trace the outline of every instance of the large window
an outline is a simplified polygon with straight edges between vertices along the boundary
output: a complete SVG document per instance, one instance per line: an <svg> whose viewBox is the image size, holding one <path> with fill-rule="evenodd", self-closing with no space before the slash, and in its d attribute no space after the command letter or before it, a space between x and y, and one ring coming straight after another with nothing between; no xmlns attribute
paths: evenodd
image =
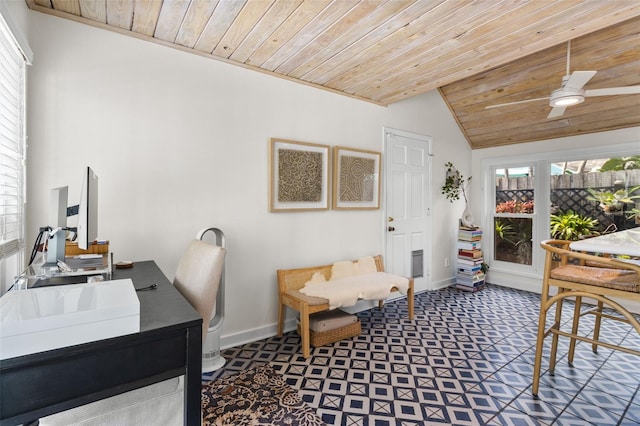
<svg viewBox="0 0 640 426"><path fill-rule="evenodd" d="M551 163L550 168L551 237L566 240L575 240L595 235L633 228L640 224L640 156L625 156L623 157L584 159Z"/></svg>
<svg viewBox="0 0 640 426"><path fill-rule="evenodd" d="M484 184L486 189L485 208L486 215L483 250L490 267L490 274L495 283L527 287L539 285L539 276L544 266L543 252L539 246L541 241L551 238L573 240L640 226L640 154L637 141L578 149L509 157L488 158L483 160Z"/></svg>
<svg viewBox="0 0 640 426"><path fill-rule="evenodd" d="M14 276L18 274L23 267L24 235L25 166L25 68L26 64L25 55L17 40L22 39L11 30L14 25L3 7L0 12L0 277L3 285L0 289L2 293L10 286Z"/></svg>

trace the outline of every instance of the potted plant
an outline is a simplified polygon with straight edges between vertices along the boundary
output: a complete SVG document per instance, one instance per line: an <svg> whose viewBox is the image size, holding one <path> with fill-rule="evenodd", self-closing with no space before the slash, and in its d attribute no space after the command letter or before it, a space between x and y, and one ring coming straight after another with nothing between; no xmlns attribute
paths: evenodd
<svg viewBox="0 0 640 426"><path fill-rule="evenodd" d="M592 188L588 188L587 191L592 195L587 199L598 202L600 207L605 214L616 215L622 215L624 208L624 204L628 203L632 203L634 199L640 198L640 195L630 195L640 188L640 185L627 189L619 189L614 192L610 191L597 191Z"/></svg>
<svg viewBox="0 0 640 426"><path fill-rule="evenodd" d="M465 178L455 167L450 161L445 164L447 168L445 182L441 189L441 193L452 203L460 199L461 194L465 201L465 209L461 218L462 225L468 227L475 227L473 217L470 210L466 193L466 189L472 177Z"/></svg>

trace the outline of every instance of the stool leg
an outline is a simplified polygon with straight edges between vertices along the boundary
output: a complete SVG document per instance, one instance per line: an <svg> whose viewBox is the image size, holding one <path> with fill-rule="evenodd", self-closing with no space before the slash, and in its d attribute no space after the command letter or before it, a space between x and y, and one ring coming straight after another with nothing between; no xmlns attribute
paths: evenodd
<svg viewBox="0 0 640 426"><path fill-rule="evenodd" d="M540 311L538 329L536 344L535 360L534 365L534 371L532 393L535 397L538 395L540 375L541 375L541 367L543 347L544 343L546 320L546 311L544 307L546 300L545 294L542 295L543 303L541 303L541 307Z"/></svg>
<svg viewBox="0 0 640 426"><path fill-rule="evenodd" d="M603 303L602 301L598 301L596 318L595 320L593 338L596 342L597 341L599 340L600 328L602 319ZM593 343L592 346L592 350L593 352L597 352L597 347L598 347L597 343Z"/></svg>
<svg viewBox="0 0 640 426"><path fill-rule="evenodd" d="M557 352L558 341L559 335L552 331L552 343L550 357L550 361L549 370L550 374L554 374ZM561 320L563 303L563 299L559 299L556 305L556 311L555 316L554 323L551 328L552 330L556 331L560 329ZM559 288L558 291L559 293L567 291L563 288Z"/></svg>
<svg viewBox="0 0 640 426"><path fill-rule="evenodd" d="M574 314L572 326L572 333L571 331L572 336L570 339L568 358L569 365L573 365L574 353L575 352L576 340L573 336L576 336L578 331L581 307L582 296L576 296Z"/></svg>

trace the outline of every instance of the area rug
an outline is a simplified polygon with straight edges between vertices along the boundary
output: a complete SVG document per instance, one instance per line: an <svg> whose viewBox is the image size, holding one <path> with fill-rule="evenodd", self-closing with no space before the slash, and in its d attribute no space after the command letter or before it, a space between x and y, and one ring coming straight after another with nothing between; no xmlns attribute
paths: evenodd
<svg viewBox="0 0 640 426"><path fill-rule="evenodd" d="M309 426L324 425L312 408L306 405L296 390L289 386L281 375L276 372L272 367L265 365L203 385L202 392L203 425L223 425L234 426L245 425L249 426L268 425Z"/></svg>

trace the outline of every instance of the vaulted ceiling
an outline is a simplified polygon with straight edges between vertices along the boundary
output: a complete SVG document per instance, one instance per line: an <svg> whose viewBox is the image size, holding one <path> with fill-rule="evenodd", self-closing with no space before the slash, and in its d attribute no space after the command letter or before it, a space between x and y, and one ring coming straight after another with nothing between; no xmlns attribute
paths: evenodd
<svg viewBox="0 0 640 426"><path fill-rule="evenodd" d="M568 108L562 117L548 119L548 100L486 110L485 106L547 96L561 84L565 69L567 41L572 40L571 70L598 70L586 88L640 85L640 2L636 0L565 0L561 1L493 0L111 0L25 0L31 9L106 29L379 104L386 105L438 88L472 147L479 148L595 132L640 125L640 95L588 97L583 104Z"/></svg>

